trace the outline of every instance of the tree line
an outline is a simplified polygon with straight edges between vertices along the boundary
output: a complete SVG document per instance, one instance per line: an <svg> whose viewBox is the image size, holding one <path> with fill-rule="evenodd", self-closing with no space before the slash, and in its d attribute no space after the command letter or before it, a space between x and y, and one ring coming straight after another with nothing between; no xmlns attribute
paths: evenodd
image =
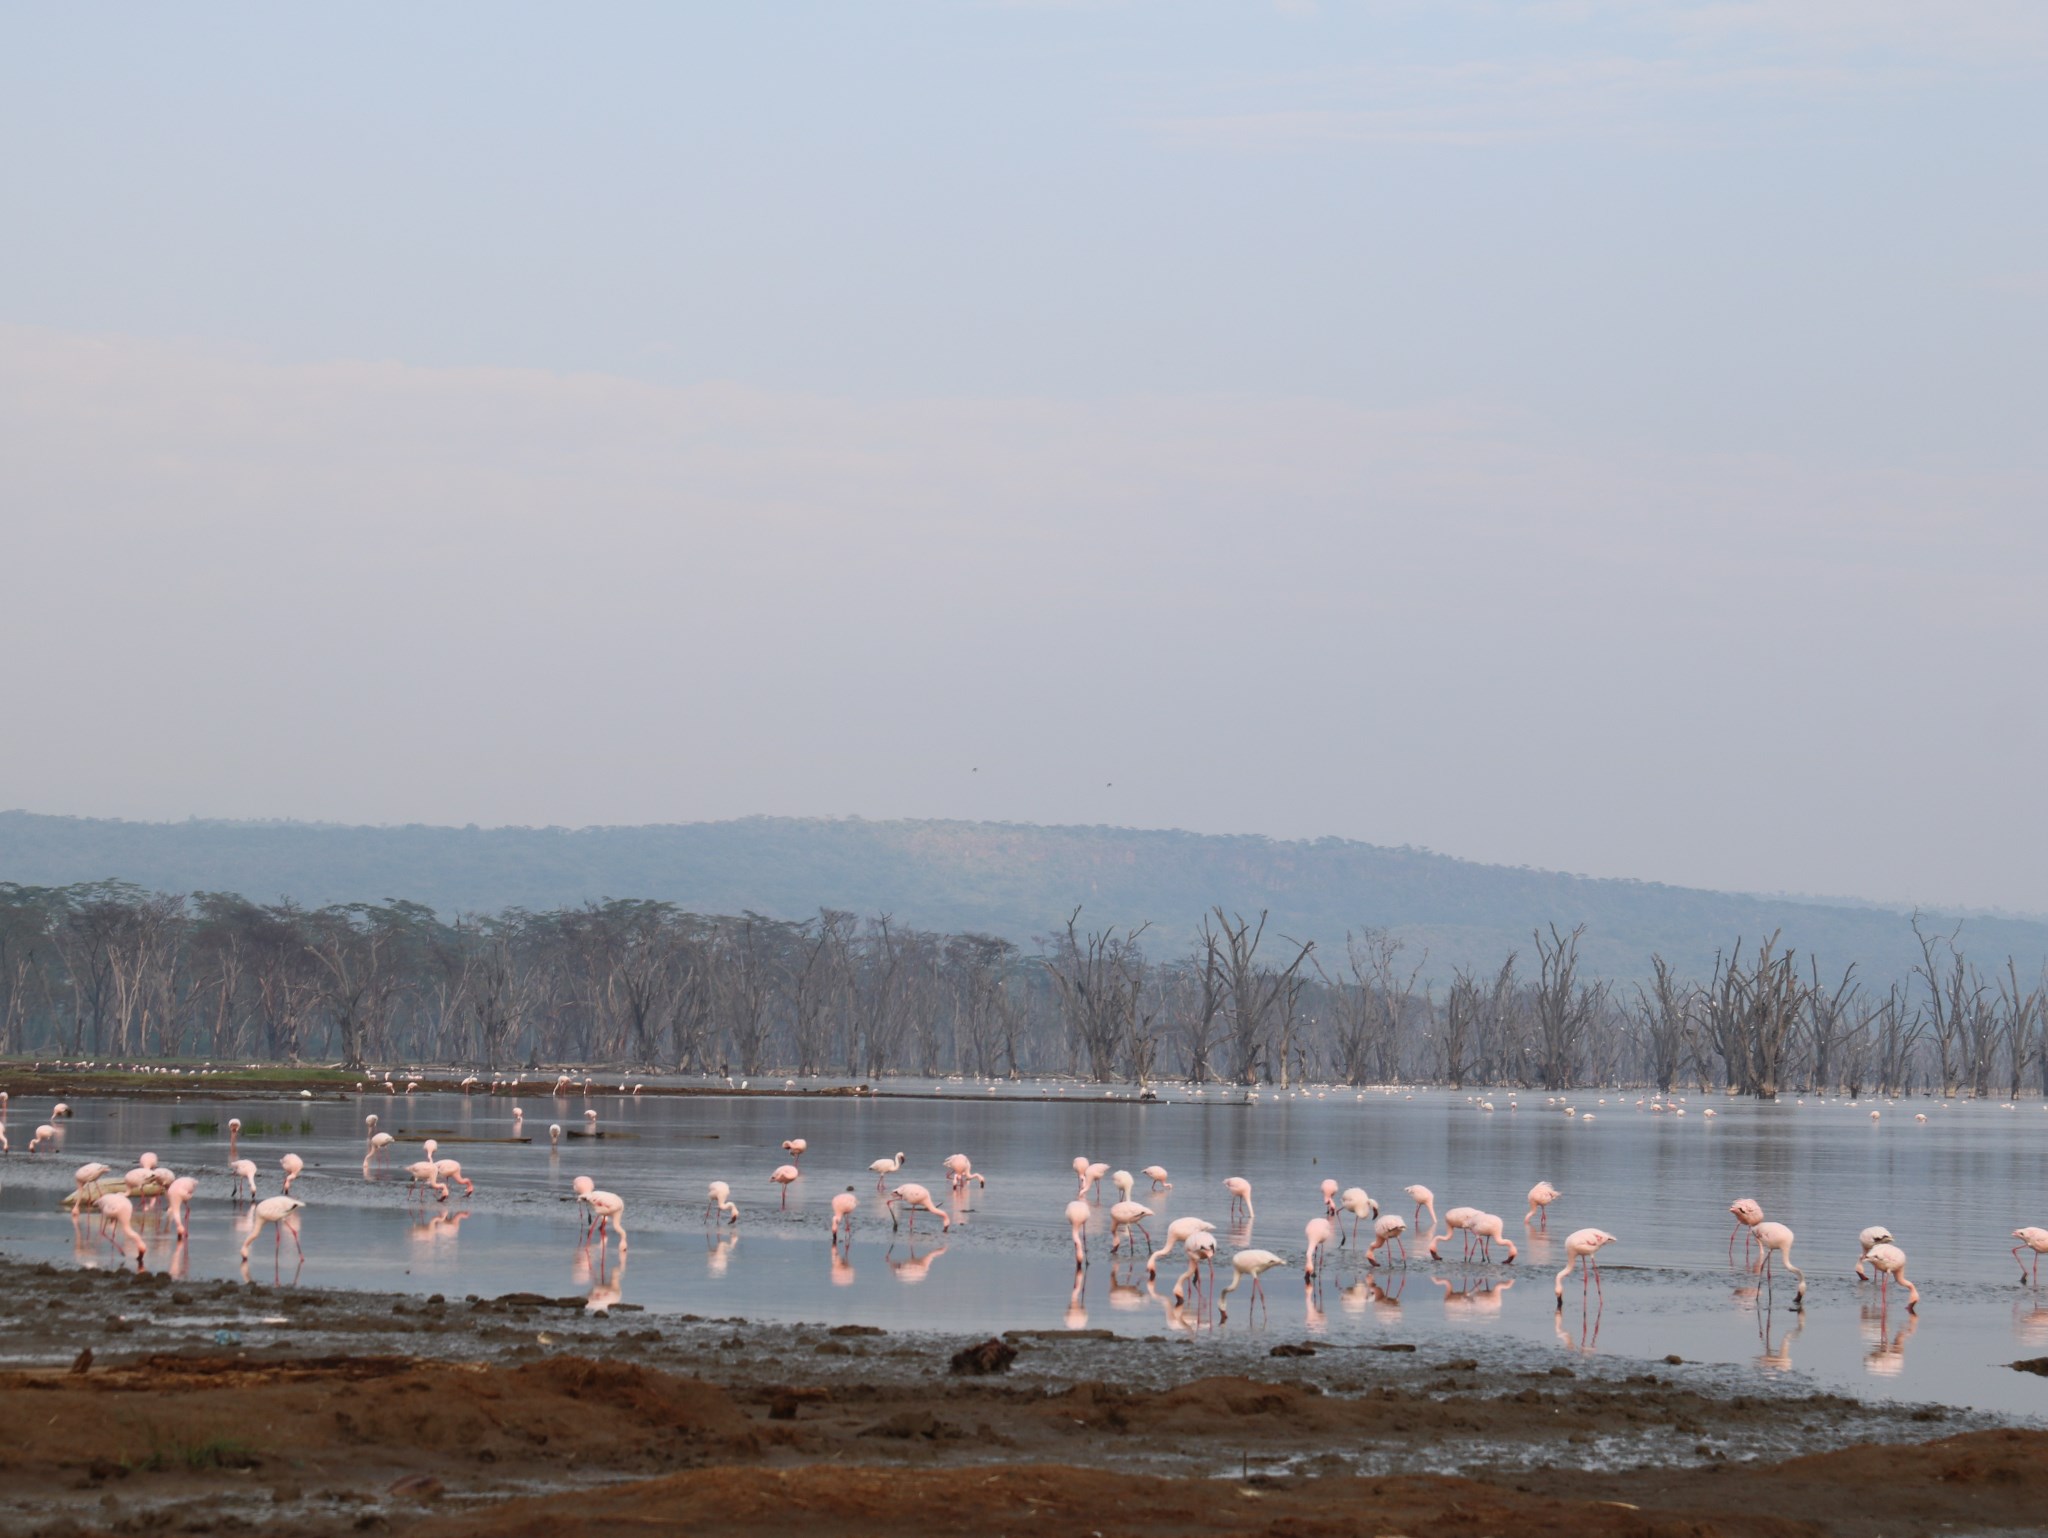
<svg viewBox="0 0 2048 1538"><path fill-rule="evenodd" d="M1834 973L1772 936L1729 944L1706 977L1683 977L1654 955L1640 984L1586 976L1578 954L1585 929L1547 926L1494 967L1429 976L1426 956L1386 930L1364 929L1334 948L1271 933L1265 917L1210 910L1190 946L1159 946L1146 927L1089 927L1078 908L1030 951L988 934L934 932L830 908L806 920L692 913L665 902L624 899L445 919L421 903L263 904L229 893L167 894L111 880L56 888L0 883L0 1054L101 1062L161 1059L462 1063L495 1068L612 1062L693 1074L1014 1077L1059 1074L1130 1084L1169 1078L1242 1085L1440 1083L1461 1086L1722 1088L1770 1099L1785 1091L2019 1095L2031 1080L2048 1094L2048 984L2009 957L1987 971L1964 953L1960 931L1916 929L1922 958L1908 977L1867 985L1853 966Z"/></svg>

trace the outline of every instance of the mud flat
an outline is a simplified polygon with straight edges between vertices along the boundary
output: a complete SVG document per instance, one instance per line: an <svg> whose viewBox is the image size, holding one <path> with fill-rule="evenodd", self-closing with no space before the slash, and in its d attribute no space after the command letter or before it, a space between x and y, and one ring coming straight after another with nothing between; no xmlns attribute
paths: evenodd
<svg viewBox="0 0 2048 1538"><path fill-rule="evenodd" d="M179 1279L0 1262L0 1530L13 1534L273 1532L555 1535L664 1529L686 1517L691 1533L871 1533L912 1518L925 1533L1924 1534L2042 1528L2048 1433L1947 1409L1876 1406L1833 1395L1764 1390L1722 1371L1683 1364L1460 1357L1430 1343L1409 1349L1305 1343L1281 1331L1225 1345L1096 1332L1016 1332L1003 1342L615 1311L594 1316L581 1298L439 1299Z"/></svg>

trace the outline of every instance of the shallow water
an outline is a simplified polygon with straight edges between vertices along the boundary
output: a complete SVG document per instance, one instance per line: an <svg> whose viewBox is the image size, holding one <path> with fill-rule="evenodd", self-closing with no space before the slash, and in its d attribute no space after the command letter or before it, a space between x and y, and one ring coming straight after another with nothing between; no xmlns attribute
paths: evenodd
<svg viewBox="0 0 2048 1538"><path fill-rule="evenodd" d="M251 1256L255 1280L465 1294L586 1292L598 1284L652 1310L958 1331L1089 1326L1133 1333L1466 1342L1482 1360L1493 1343L1612 1358L1681 1356L1852 1392L2033 1415L2048 1413L2048 1379L2010 1371L2010 1360L2048 1354L2048 1292L2018 1285L2008 1232L2048 1218L2048 1117L2037 1103L1753 1103L1693 1097L1684 1116L1638 1109L1635 1095L1577 1095L1575 1119L1541 1095L1492 1093L1495 1112L1446 1092L1191 1096L1170 1091L1155 1105L1027 1086L991 1096L951 1083L931 1097L521 1097L530 1144L498 1141L514 1132L508 1096L365 1095L344 1101L74 1098L61 1153L23 1157L31 1116L17 1103L9 1128L16 1152L0 1163L0 1250L19 1258L108 1266L123 1263L91 1221L75 1227L58 1205L76 1165L95 1158L125 1170L145 1148L202 1182L187 1246L151 1229L149 1262L199 1277L236 1277L247 1221L228 1201L226 1137L171 1125L239 1116L277 1129L241 1143L274 1195L279 1154L302 1155L304 1264L266 1233ZM1078 1296L1065 1217L1077 1153L1123 1168L1166 1165L1173 1189L1136 1195L1156 1211L1154 1238L1178 1215L1212 1218L1233 1250L1252 1242L1295 1263L1267 1276L1267 1305L1254 1311L1240 1288L1221 1327L1169 1309L1174 1259L1148 1289L1141 1264L1109 1262L1106 1181ZM1315 1293L1297 1269L1324 1177L1366 1186L1387 1211L1412 1216L1404 1185L1431 1185L1440 1211L1468 1204L1501 1214L1522 1252L1516 1265L1431 1263L1411 1231L1407 1264L1367 1274L1350 1248L1336 1250ZM1785 1277L1766 1290L1728 1254L1728 1202L1746 1194L1800 1235L1792 1253L1811 1279L1803 1314ZM402 1171L417 1141L396 1144L388 1167L366 1180L360 1166L365 1112L403 1139L438 1133L478 1188L443 1205L409 1199ZM956 1221L951 1234L893 1232L868 1161L906 1152L900 1176L931 1187ZM1918 1317L1849 1275L1862 1227L1889 1225L1924 1296ZM578 1173L626 1199L630 1259L594 1259L568 1191ZM1603 1254L1604 1295L1584 1296L1574 1275L1560 1314L1551 1295L1566 1233L1588 1225L1620 1236ZM849 1260L835 1260L827 1241L831 1196L851 1185L863 1198ZM705 1223L702 1194L709 1179L729 1180L744 1215L735 1230ZM1546 1235L1524 1229L1525 1192L1540 1177L1563 1189ZM784 1211L767 1177L795 1135L811 1143ZM1258 1215L1249 1230L1226 1222L1225 1175L1250 1178ZM949 1199L940 1159L967 1152L990 1185ZM579 1128L592 1108L604 1136L547 1144L548 1122Z"/></svg>

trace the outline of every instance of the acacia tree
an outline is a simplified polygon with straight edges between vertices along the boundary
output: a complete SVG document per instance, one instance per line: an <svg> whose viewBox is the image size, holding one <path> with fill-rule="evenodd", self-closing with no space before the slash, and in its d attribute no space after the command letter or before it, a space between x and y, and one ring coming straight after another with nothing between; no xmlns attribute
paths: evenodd
<svg viewBox="0 0 2048 1538"><path fill-rule="evenodd" d="M1313 942L1299 943L1293 959L1281 969L1260 963L1257 956L1269 914L1262 909L1255 926L1240 915L1233 919L1219 906L1212 911L1218 929L1216 954L1220 965L1235 1082L1250 1086L1271 1075L1270 1055L1277 1042L1281 1082L1286 1082L1288 1067L1286 1052L1294 1020L1294 1009L1305 981L1301 971L1313 952Z"/></svg>
<svg viewBox="0 0 2048 1538"><path fill-rule="evenodd" d="M1562 1089L1572 1087L1590 1024L1605 1003L1606 984L1581 984L1578 979L1578 945L1586 929L1582 923L1565 935L1552 923L1547 943L1541 930L1534 932L1541 965L1535 996L1538 1062L1543 1088Z"/></svg>

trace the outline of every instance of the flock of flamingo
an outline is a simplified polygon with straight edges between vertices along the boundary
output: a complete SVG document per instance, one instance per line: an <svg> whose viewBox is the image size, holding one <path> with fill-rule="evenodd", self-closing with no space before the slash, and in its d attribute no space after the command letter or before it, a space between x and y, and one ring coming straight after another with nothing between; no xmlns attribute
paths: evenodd
<svg viewBox="0 0 2048 1538"><path fill-rule="evenodd" d="M1071 1162L1079 1186L1064 1215L1071 1228L1077 1281L1090 1262L1085 1233L1099 1210L1106 1178L1119 1198L1108 1207L1110 1256L1135 1258L1138 1239L1144 1239L1148 1282L1178 1249L1185 1266L1170 1291L1175 1306L1215 1304L1219 1324L1228 1318L1228 1297L1248 1282L1254 1306L1265 1301L1263 1276L1295 1263L1273 1250L1246 1245L1229 1255L1230 1282L1217 1293L1214 1274L1220 1244L1214 1221L1193 1215L1174 1218L1157 1246L1146 1223L1159 1215L1135 1196L1139 1179L1149 1182L1148 1195L1172 1188L1168 1169L1148 1165L1136 1175L1080 1155ZM1386 1213L1363 1187L1322 1180L1317 1213L1305 1223L1304 1284L1316 1288L1332 1249L1352 1248L1368 1269L1407 1261L1405 1237L1416 1224L1431 1261L1445 1260L1441 1247L1456 1233L1463 1261L1493 1262L1496 1244L1511 1267L1521 1253L1502 1216L1469 1206L1451 1206L1439 1217L1434 1191L1418 1183L1404 1188L1414 1217ZM97 1160L77 1167L66 1203L76 1223L91 1211L114 1247L133 1244L137 1269L143 1268L151 1245L136 1216L159 1205L179 1247L189 1240L187 1215L199 1183L166 1167L154 1152L144 1151L124 1174ZM298 1221L305 1205L291 1190L306 1166L295 1152L280 1157L281 1190L268 1198L259 1195L259 1166L239 1153L240 1120L227 1122L231 1201L248 1204L250 1223L239 1253L243 1263L267 1226L278 1254L288 1232L303 1260ZM1760 1203L1746 1196L1730 1204L1729 1262L1740 1237L1746 1266L1768 1286L1777 1268L1797 1279L1792 1307L1803 1309L1808 1281L1792 1258L1794 1231L1783 1222L1767 1221ZM890 1180L904 1170L908 1155L900 1151L868 1164L894 1229L907 1224L913 1237L920 1212L950 1233L955 1219L922 1183ZM1918 1312L1920 1290L1906 1275L1907 1257L1887 1227L1863 1228L1852 1272L1859 1282L1876 1279L1883 1300L1894 1282L1905 1290L1908 1310ZM572 1182L574 1201L587 1210L583 1244L596 1243L600 1262L615 1234L622 1264L628 1242L624 1199L581 1175ZM475 1184L431 1137L421 1141L422 1159L404 1165L409 1196L447 1201L454 1185L473 1195ZM1573 1231L1564 1241L1565 1265L1552 1280L1556 1306L1563 1309L1566 1282L1573 1273L1605 1299L1597 1254L1617 1237L1594 1226ZM2012 1232L2022 1282L2038 1282L2039 1257L2048 1251L2048 1228L2027 1226ZM1235 1175L1223 1181L1228 1217L1248 1241L1255 1214L1252 1183ZM802 1179L807 1140L793 1137L781 1145L788 1159L767 1175L786 1210L790 1187ZM831 1245L850 1244L860 1200L851 1184L832 1198ZM398 1139L366 1115L363 1177L372 1179ZM741 1215L728 1181L708 1183L705 1213L708 1221L736 1226ZM1546 1180L1528 1191L1524 1229L1547 1231L1549 1209L1563 1194ZM957 1198L988 1179L958 1152L941 1161L950 1190ZM28 1143L29 1153L58 1149L71 1108L59 1102ZM6 1151L7 1094L0 1091L0 1151ZM559 1149L564 1129L549 1125L548 1145ZM598 1112L587 1109L585 1134L595 1134ZM523 1131L524 1110L512 1108L515 1134Z"/></svg>

